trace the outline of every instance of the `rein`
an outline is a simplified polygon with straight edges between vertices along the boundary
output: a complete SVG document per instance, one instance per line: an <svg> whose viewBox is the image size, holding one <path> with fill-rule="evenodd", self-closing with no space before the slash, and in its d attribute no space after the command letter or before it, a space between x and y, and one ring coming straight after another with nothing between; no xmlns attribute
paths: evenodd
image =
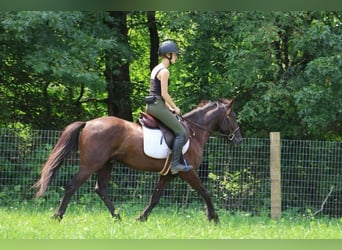
<svg viewBox="0 0 342 250"><path fill-rule="evenodd" d="M215 132L215 131L209 129L201 125L186 118L184 118L181 114L179 115L180 119L184 120L192 124L197 127L210 133L211 134ZM235 130L228 135L225 134L220 132L217 132L219 135L225 137L230 141L234 140L235 136L235 133L241 128L237 127ZM226 106L224 105L225 110L226 110ZM229 117L226 118L229 120ZM194 133L193 135L195 135Z"/></svg>

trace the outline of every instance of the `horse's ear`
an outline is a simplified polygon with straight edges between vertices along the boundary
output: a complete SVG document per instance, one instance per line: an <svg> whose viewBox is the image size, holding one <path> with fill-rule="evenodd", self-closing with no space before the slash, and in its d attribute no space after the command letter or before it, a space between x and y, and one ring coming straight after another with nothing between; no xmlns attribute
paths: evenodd
<svg viewBox="0 0 342 250"><path fill-rule="evenodd" d="M233 106L234 98L232 99L228 99L228 106L231 107Z"/></svg>
<svg viewBox="0 0 342 250"><path fill-rule="evenodd" d="M217 100L219 101L217 102L225 104L229 106L232 106L233 103L235 98L231 99L225 99L221 98Z"/></svg>

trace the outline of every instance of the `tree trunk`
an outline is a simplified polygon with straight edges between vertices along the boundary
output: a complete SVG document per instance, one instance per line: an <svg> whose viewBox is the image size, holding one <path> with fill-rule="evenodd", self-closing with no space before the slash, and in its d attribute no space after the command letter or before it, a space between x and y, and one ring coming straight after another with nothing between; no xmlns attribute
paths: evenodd
<svg viewBox="0 0 342 250"><path fill-rule="evenodd" d="M126 120L132 121L132 115L130 97L131 97L132 89L129 72L129 63L121 64L114 61L115 60L120 60L111 54L107 54L107 59L106 64L105 75L107 84L108 98L108 115L112 116L116 116ZM118 41L120 45L124 47L128 47L128 31L126 19L127 15L127 12L121 11L110 11L109 14L115 21L108 23L110 22L105 23L113 30L113 33L119 33Z"/></svg>
<svg viewBox="0 0 342 250"><path fill-rule="evenodd" d="M150 69L152 70L158 63L158 55L159 39L156 21L155 16L155 11L148 11L147 14L148 26L150 37Z"/></svg>

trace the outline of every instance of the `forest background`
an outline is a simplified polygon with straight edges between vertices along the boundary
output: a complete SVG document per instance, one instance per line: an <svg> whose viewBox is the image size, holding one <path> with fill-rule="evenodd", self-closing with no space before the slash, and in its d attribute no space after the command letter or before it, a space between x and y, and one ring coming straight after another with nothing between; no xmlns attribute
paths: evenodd
<svg viewBox="0 0 342 250"><path fill-rule="evenodd" d="M150 69L159 62L157 52L159 43L166 39L175 39L181 50L180 60L171 67L171 93L184 114L189 111L204 99L214 100L221 97L235 98L235 108L245 137L268 137L269 131L279 131L284 138L296 139L341 140L342 100L342 31L341 11L293 11L289 12L269 11L166 11L16 11L0 13L0 127L61 130L68 124L76 120L86 120L105 115L113 115L132 121L136 120L140 112L145 109L144 96L148 94Z"/></svg>

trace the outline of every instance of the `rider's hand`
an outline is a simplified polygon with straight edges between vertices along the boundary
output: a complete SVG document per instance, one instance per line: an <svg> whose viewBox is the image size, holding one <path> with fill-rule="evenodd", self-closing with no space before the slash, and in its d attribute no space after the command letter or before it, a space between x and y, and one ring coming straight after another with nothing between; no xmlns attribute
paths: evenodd
<svg viewBox="0 0 342 250"><path fill-rule="evenodd" d="M179 115L180 115L180 109L177 107L176 107L173 109L176 114Z"/></svg>

